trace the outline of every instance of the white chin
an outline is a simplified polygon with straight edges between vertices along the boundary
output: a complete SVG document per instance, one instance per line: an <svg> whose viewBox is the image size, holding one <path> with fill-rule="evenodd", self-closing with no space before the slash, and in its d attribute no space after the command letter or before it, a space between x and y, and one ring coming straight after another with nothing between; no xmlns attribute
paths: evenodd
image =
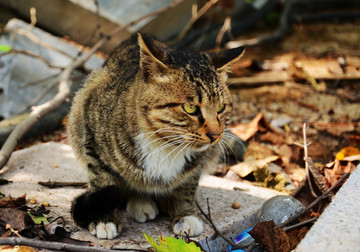
<svg viewBox="0 0 360 252"><path fill-rule="evenodd" d="M206 144L200 147L197 147L196 150L197 151L201 152L207 150L210 146L210 144Z"/></svg>

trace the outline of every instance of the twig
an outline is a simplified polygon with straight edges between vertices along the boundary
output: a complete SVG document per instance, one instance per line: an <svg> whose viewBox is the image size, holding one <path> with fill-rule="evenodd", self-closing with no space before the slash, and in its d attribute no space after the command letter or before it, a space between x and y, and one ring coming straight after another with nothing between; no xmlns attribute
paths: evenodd
<svg viewBox="0 0 360 252"><path fill-rule="evenodd" d="M168 44L172 44L182 39L188 32L197 20L209 10L212 6L216 4L219 0L209 0L198 12L198 5L196 4L195 3L192 7L192 14L191 18L187 24L183 29L178 35L177 37L169 41L168 40Z"/></svg>
<svg viewBox="0 0 360 252"><path fill-rule="evenodd" d="M345 173L336 183L323 194L319 196L310 204L307 207L297 214L293 216L288 220L280 224L275 227L276 228L282 227L294 221L305 213L311 209L320 202L328 197L328 196L333 190L337 188L339 184L349 177L350 173Z"/></svg>
<svg viewBox="0 0 360 252"><path fill-rule="evenodd" d="M0 245L11 245L13 246L20 245L33 247L45 249L59 251L64 251L85 252L90 251L103 252L113 252L117 250L113 250L95 247L85 246L76 245L58 242L43 241L34 239L15 237L11 237L9 238L0 238ZM146 250L134 250L137 251L148 251Z"/></svg>
<svg viewBox="0 0 360 252"><path fill-rule="evenodd" d="M104 44L109 40L115 35L133 25L149 17L163 13L179 4L185 0L176 0L170 5L148 14L133 21L127 24L116 28L112 31L106 36L101 39L83 56L74 60L73 62L66 67L60 76L59 88L59 92L49 101L45 103L35 107L28 117L15 127L0 150L0 169L4 167L8 161L13 151L18 143L27 131L38 121L44 116L54 110L62 104L67 100L71 93L68 81L73 70L83 65L91 56L95 52Z"/></svg>
<svg viewBox="0 0 360 252"><path fill-rule="evenodd" d="M305 225L312 222L314 222L320 217L316 217L309 219L299 223L286 227L283 228L283 229L285 232L292 229Z"/></svg>
<svg viewBox="0 0 360 252"><path fill-rule="evenodd" d="M290 25L288 20L293 6L296 1L294 0L288 0L286 1L285 2L285 7L280 19L280 23L279 27L275 32L255 38L249 40L237 41L231 41L226 44L227 49L228 48L233 48L241 46L244 46L249 47L258 45L262 44L279 39L286 33L290 30Z"/></svg>
<svg viewBox="0 0 360 252"><path fill-rule="evenodd" d="M29 31L19 28L17 29L14 30L16 31L10 31L8 32L13 32L15 33L26 37L35 43L41 46L52 50L64 55L73 60L74 60L74 57L71 55L63 51L48 43L38 38L32 33Z"/></svg>
<svg viewBox="0 0 360 252"><path fill-rule="evenodd" d="M202 214L208 221L212 227L216 234L217 234L225 241L234 248L237 248L242 249L247 247L248 246L236 244L226 237L221 233L213 222L212 218L211 217L209 202L209 198L207 198L208 215L204 211L200 206L198 202L196 200L195 202L198 208Z"/></svg>
<svg viewBox="0 0 360 252"><path fill-rule="evenodd" d="M58 79L58 78L60 74L61 73L58 73L51 75L41 79L38 79L38 80L27 83L21 86L19 86L19 89L22 89L27 88L34 85L41 84L41 83L49 81L53 79Z"/></svg>
<svg viewBox="0 0 360 252"><path fill-rule="evenodd" d="M63 70L65 68L63 67L57 66L52 64L47 60L43 57L41 56L28 51L15 49L11 49L9 52L3 53L0 54L0 57L10 54L21 54L34 58L41 60L44 63L49 67L52 68L59 69Z"/></svg>
<svg viewBox="0 0 360 252"><path fill-rule="evenodd" d="M317 198L317 195L314 190L312 185L310 173L309 169L308 156L308 148L306 132L306 123L304 123L303 126L303 132L304 146L303 144L304 152L304 156L305 164L306 174L310 191L313 197Z"/></svg>
<svg viewBox="0 0 360 252"><path fill-rule="evenodd" d="M234 39L231 34L231 18L229 15L225 20L223 25L220 30L216 38L216 47L220 47L223 37L225 33L229 33L228 34L230 38L230 39Z"/></svg>
<svg viewBox="0 0 360 252"><path fill-rule="evenodd" d="M85 188L86 187L88 183L84 182L66 182L52 181L42 182L44 181L39 181L38 184L45 186L49 188L69 187L71 187Z"/></svg>

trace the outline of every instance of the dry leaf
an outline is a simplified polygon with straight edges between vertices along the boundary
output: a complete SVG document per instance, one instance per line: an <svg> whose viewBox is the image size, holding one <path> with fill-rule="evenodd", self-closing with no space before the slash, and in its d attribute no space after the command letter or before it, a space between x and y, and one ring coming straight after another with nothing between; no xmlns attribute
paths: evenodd
<svg viewBox="0 0 360 252"><path fill-rule="evenodd" d="M279 159L279 156L272 156L259 160L247 160L230 167L230 171L231 170L237 173L240 177L244 177L257 170L257 169L265 167L268 164Z"/></svg>
<svg viewBox="0 0 360 252"><path fill-rule="evenodd" d="M0 199L0 208L18 208L25 205L26 203L26 194L23 195L17 198L14 198L9 195L7 197L1 198Z"/></svg>
<svg viewBox="0 0 360 252"><path fill-rule="evenodd" d="M255 133L259 130L259 123L262 118L263 118L263 114L261 113L259 113L250 123L246 124L239 124L232 128L230 131L244 141L246 141L256 134Z"/></svg>
<svg viewBox="0 0 360 252"><path fill-rule="evenodd" d="M360 153L360 150L354 147L350 146L349 146L347 147L346 147L340 150L336 155L336 159L341 160L342 160L346 157L348 157L358 155L359 157Z"/></svg>
<svg viewBox="0 0 360 252"><path fill-rule="evenodd" d="M269 142L277 145L281 145L285 143L286 142L286 138L280 133L273 132L269 131L266 132L266 133L259 136L259 140L263 142Z"/></svg>
<svg viewBox="0 0 360 252"><path fill-rule="evenodd" d="M264 245L267 252L288 252L292 249L290 240L288 236L285 231L284 231L280 228L274 229L274 222L272 221L264 221L266 222L261 222L255 225L255 226L249 233L256 241Z"/></svg>
<svg viewBox="0 0 360 252"><path fill-rule="evenodd" d="M355 127L353 123L330 123L326 124L320 123L316 123L312 125L319 130L325 131L334 136L338 137L342 135L344 133L351 132L355 130Z"/></svg>
<svg viewBox="0 0 360 252"><path fill-rule="evenodd" d="M26 229L28 229L32 228L34 224L30 217L26 212L19 210L15 208L0 208L0 222L8 224L13 229L20 232Z"/></svg>

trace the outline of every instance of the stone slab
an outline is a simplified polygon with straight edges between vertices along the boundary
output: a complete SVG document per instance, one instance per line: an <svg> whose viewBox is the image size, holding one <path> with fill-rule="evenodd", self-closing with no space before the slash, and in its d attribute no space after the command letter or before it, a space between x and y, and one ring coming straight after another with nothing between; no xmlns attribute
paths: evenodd
<svg viewBox="0 0 360 252"><path fill-rule="evenodd" d="M297 247L296 252L320 251L333 252L343 251L354 252L360 252L360 195L359 191L360 185L360 165L358 165L356 169L337 193L331 203L324 211L305 237Z"/></svg>
<svg viewBox="0 0 360 252"><path fill-rule="evenodd" d="M56 85L59 80L58 76L62 70L58 67L66 67L79 55L80 51L75 45L46 32L36 27L30 28L29 24L17 19L12 19L7 24L5 28L8 32L0 35L0 44L8 45L15 50L28 52L41 57L57 68L50 67L38 58L31 57L22 53L12 53L4 55L0 58L0 87L1 91L0 96L0 117L7 118L16 114L28 112L31 106L41 104L51 99L58 91L58 85ZM105 60L96 55L92 55L84 66L90 71L101 67ZM83 82L85 74L75 71L72 76L70 83L73 90L78 88ZM19 32L21 31L28 33L42 42L52 46L52 48L35 42Z"/></svg>
<svg viewBox="0 0 360 252"><path fill-rule="evenodd" d="M13 181L13 183L1 186L0 190L6 195L10 194L15 197L22 195L26 192L28 198L35 197L39 203L45 201L50 203L51 217L63 216L65 220L69 223L73 230L78 230L71 220L70 209L72 199L84 191L84 189L66 188L51 189L38 185L38 181L76 181L83 182L87 181L87 175L75 158L70 146L53 142L49 142L14 152L6 167L0 173L1 177ZM279 194L275 191L208 175L204 175L201 180L197 196L197 200L203 209L207 211L207 198L208 198L213 220L220 230L224 231L227 236L233 237L244 229L253 225L255 214L265 200ZM94 237L86 230L81 229L72 233L72 238L89 241L98 246L109 248L144 249L149 247L142 234L143 231L156 238L161 234L165 236L172 236L170 228L170 219L166 216L158 218L154 221L145 224L134 222L124 210L122 215L124 230L120 236L113 240L101 240ZM214 236L214 232L209 225L205 224L204 233L195 239L201 243L204 248L210 247L213 252L226 250L227 245L221 238ZM231 207L234 201L240 204L240 209L235 209ZM243 190L233 190L234 186Z"/></svg>
<svg viewBox="0 0 360 252"><path fill-rule="evenodd" d="M107 34L117 27L126 24L155 11L172 4L173 0L159 0L155 1L149 0L98 0L99 12L98 14L93 0L51 0L51 4L46 0L0 0L0 4L28 18L30 8L35 6L38 25L53 33L63 36L67 36L78 43L90 46L97 41L99 34ZM196 3L196 0L187 0L170 10L160 15L147 18L141 22L124 30L107 42L102 48L105 52L109 53L117 44L127 38L132 34L139 31L153 34L162 40L166 40L180 32L190 19L192 4ZM93 35L96 30L97 32L96 36Z"/></svg>

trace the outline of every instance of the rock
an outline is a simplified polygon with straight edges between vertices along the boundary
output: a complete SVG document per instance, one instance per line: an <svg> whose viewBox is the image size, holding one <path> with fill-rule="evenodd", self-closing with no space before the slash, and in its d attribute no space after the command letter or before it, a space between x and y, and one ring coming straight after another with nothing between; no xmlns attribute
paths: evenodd
<svg viewBox="0 0 360 252"><path fill-rule="evenodd" d="M107 34L117 27L126 24L161 8L172 5L173 0L159 0L155 1L147 0L98 0L99 8L99 13L97 14L96 7L93 0L52 0L51 5L45 0L14 0L10 1L4 0L0 0L1 4L15 11L28 18L30 8L35 6L38 25L63 36L68 36L75 41L81 44L91 46L99 38L99 34ZM191 16L191 8L192 4L198 2L195 0L187 0L170 10L160 15L147 18L141 22L124 30L107 43L102 49L108 53L120 42L124 40L134 33L139 31L153 34L162 40L166 40L180 32L187 23ZM96 36L93 35L96 30L97 32ZM98 31L96 27L101 27Z"/></svg>

